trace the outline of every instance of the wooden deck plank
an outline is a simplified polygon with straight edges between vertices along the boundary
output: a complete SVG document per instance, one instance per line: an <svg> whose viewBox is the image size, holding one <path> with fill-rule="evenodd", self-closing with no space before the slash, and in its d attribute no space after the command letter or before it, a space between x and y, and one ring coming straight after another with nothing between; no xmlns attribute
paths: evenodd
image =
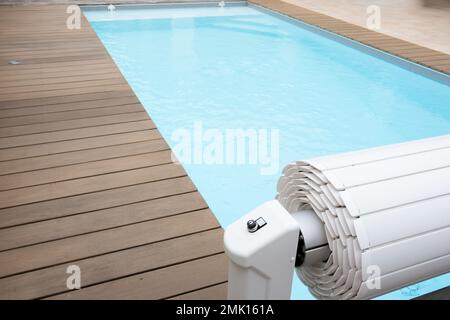
<svg viewBox="0 0 450 320"><path fill-rule="evenodd" d="M104 125L108 125L140 121L149 119L148 114L141 109L141 111L129 113L121 113L117 115L111 115L96 117L87 117L79 119L58 121L40 123L16 126L9 126L0 128L0 138L28 135L32 134L53 132L71 129L77 129L93 127Z"/></svg>
<svg viewBox="0 0 450 320"><path fill-rule="evenodd" d="M24 95L29 94L36 92L40 92L44 91L46 93L50 91L68 90L70 89L101 86L117 85L124 84L125 82L121 75L116 74L104 80L83 80L75 82L68 82L47 84L27 85L21 85L21 81L16 81L19 86L12 86L5 88L0 88L0 99L9 100L8 98L10 95L20 93Z"/></svg>
<svg viewBox="0 0 450 320"><path fill-rule="evenodd" d="M157 139L140 142L135 142L113 146L101 147L98 148L61 153L7 161L0 161L0 175L3 175L36 170L65 166L96 161L116 158L166 150L170 148L163 139Z"/></svg>
<svg viewBox="0 0 450 320"><path fill-rule="evenodd" d="M20 61L33 61L42 59L46 61L67 61L69 57L75 59L79 59L88 56L92 57L97 56L101 57L102 56L95 53L99 50L95 48L84 48L82 49L72 49L65 52L58 52L60 51L52 52L42 52L36 53L20 51L21 52L9 52L5 54L0 54L0 61L6 62L12 59Z"/></svg>
<svg viewBox="0 0 450 320"><path fill-rule="evenodd" d="M100 147L110 146L128 143L157 139L161 139L161 136L158 131L154 129L143 130L121 133L116 133L102 136L77 139L66 141L61 141L48 143L44 143L28 146L4 149L0 151L0 161L19 159L60 153L72 151L85 150Z"/></svg>
<svg viewBox="0 0 450 320"><path fill-rule="evenodd" d="M121 83L115 84L110 84L94 86L87 86L72 89L70 88L57 89L50 91L36 91L21 93L22 92L14 93L8 93L0 95L0 102L7 104L20 99L26 99L28 100L33 99L53 97L57 98L62 97L73 95L83 94L87 93L91 93L95 94L100 92L107 93L114 91L121 91L129 89L128 85Z"/></svg>
<svg viewBox="0 0 450 320"><path fill-rule="evenodd" d="M39 124L63 121L83 119L125 114L130 113L143 112L140 104L137 103L131 104L107 107L98 106L100 107L77 110L66 110L68 111L61 110L53 112L43 112L41 111L50 108L44 108L36 107L37 109L29 110L31 109L23 110L13 109L14 113L6 110L0 111L0 127L1 128ZM8 114L10 115L19 112L28 113L28 115L4 117L1 115ZM77 107L80 107L80 104L76 104Z"/></svg>
<svg viewBox="0 0 450 320"><path fill-rule="evenodd" d="M24 146L54 142L78 139L92 137L139 131L146 130L155 129L154 123L150 120L141 120L127 123L107 125L77 129L35 134L19 136L0 138L0 149Z"/></svg>
<svg viewBox="0 0 450 320"><path fill-rule="evenodd" d="M163 198L178 194L196 191L196 189L188 177L184 176L154 182L150 181L133 185L78 195L65 198L52 200L0 209L0 227L4 228L29 223L47 220L104 209L113 208L125 205L159 198Z"/></svg>
<svg viewBox="0 0 450 320"><path fill-rule="evenodd" d="M54 73L61 74L80 71L88 71L95 72L96 69L101 70L107 69L112 70L116 70L105 58L100 60L85 60L81 66L79 63L56 63L34 64L33 65L27 64L23 65L21 64L12 66L10 65L0 65L0 72L2 72L2 76L29 75L34 75L49 76ZM39 75L35 73L39 71ZM96 68L93 68L94 64Z"/></svg>
<svg viewBox="0 0 450 320"><path fill-rule="evenodd" d="M11 81L18 80L28 80L39 79L39 77L44 77L50 79L56 77L71 77L83 75L91 75L115 72L115 69L106 63L103 64L97 63L94 68L89 64L81 66L71 66L47 68L42 68L40 73L38 75L35 69L7 69L2 72L2 83L7 83Z"/></svg>
<svg viewBox="0 0 450 320"><path fill-rule="evenodd" d="M43 185L57 182L74 180L81 181L81 178L97 176L130 170L151 167L171 163L171 150L164 150L148 153L121 157L117 157L110 159L94 161L78 164L70 165L59 167L6 175L1 176L0 185L0 191Z"/></svg>
<svg viewBox="0 0 450 320"><path fill-rule="evenodd" d="M74 83L86 81L90 82L96 80L117 79L121 79L122 76L112 71L108 71L110 72L87 74L69 76L65 74L59 77L45 77L45 81L47 85L51 84ZM12 80L16 80L11 83L11 78L4 81L0 82L0 89L10 88L5 90L8 91L16 87L28 87L29 90L35 86L41 85L44 77L41 74L41 78L35 79L22 79L16 78Z"/></svg>
<svg viewBox="0 0 450 320"><path fill-rule="evenodd" d="M40 57L25 59L21 60L21 64L27 65L40 64L46 63L47 64L52 64L60 62L71 62L75 63L84 60L82 59L91 60L97 60L106 59L106 58L105 54L101 53L103 54L98 54L84 55L82 56L73 54L71 55L65 55L60 57L50 58L38 58ZM8 59L2 59L3 60L0 60L1 64L6 63L10 60Z"/></svg>
<svg viewBox="0 0 450 320"><path fill-rule="evenodd" d="M102 48L102 44L94 40L95 41L89 40L85 40L82 45L78 43L72 44L68 44L51 42L43 43L45 44L40 43L36 44L36 43L30 45L30 43L25 43L11 47L9 42L7 47L6 43L0 44L0 52L4 53L11 52L18 52L25 51L36 50L36 52L48 50L53 50L59 48L63 50L75 48Z"/></svg>
<svg viewBox="0 0 450 320"><path fill-rule="evenodd" d="M176 164L169 163L137 169L89 177L34 186L17 189L8 190L0 192L0 208L5 208L37 202L67 197L79 194L87 193L136 184L184 176L186 174L182 167Z"/></svg>
<svg viewBox="0 0 450 320"><path fill-rule="evenodd" d="M9 108L35 107L40 106L53 105L65 103L70 103L92 101L100 100L110 98L116 98L134 96L133 92L125 88L125 89L115 91L111 90L100 91L89 93L84 93L72 94L64 96L47 96L38 98L30 99L19 98L15 100L4 101L0 101L0 109Z"/></svg>
<svg viewBox="0 0 450 320"><path fill-rule="evenodd" d="M61 120L105 115L110 114L119 114L123 110L128 113L127 107L138 105L138 108L132 108L133 113L134 112L143 110L135 96L124 96L110 99L100 99L92 101L93 100L55 104L47 104L43 105L6 108L0 109L0 119L17 117L17 119L24 119L24 124L32 123L27 116L35 116L34 118L44 117L45 115L49 116L48 121L56 121ZM109 107L113 112L108 113L104 110L98 110ZM15 122L11 125L17 125L23 124L17 120L17 124ZM4 121L12 121L12 119ZM3 126L7 126L6 122ZM70 111L72 113L65 113Z"/></svg>

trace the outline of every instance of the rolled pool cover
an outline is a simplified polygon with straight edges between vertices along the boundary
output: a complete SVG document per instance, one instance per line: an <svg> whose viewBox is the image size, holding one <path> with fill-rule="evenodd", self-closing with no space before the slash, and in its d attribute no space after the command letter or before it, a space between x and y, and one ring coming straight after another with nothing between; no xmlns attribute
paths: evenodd
<svg viewBox="0 0 450 320"><path fill-rule="evenodd" d="M308 287L313 295L321 299L367 299L450 271L450 135L421 140L302 161L286 166L278 183L278 200L291 214L311 207L323 223L331 254L326 261L297 267L297 274Z"/></svg>

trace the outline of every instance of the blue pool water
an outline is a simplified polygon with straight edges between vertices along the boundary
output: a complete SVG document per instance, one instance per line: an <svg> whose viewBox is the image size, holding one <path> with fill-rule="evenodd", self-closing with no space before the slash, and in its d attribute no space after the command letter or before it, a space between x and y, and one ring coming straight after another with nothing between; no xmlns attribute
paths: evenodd
<svg viewBox="0 0 450 320"><path fill-rule="evenodd" d="M201 126L203 130L218 129L220 133L230 129L279 130L279 160L271 175L261 175L261 164L184 164L185 168L224 228L229 224L258 205L275 196L277 179L284 165L296 160L450 133L450 92L448 84L435 81L307 30L295 24L246 6L231 7L147 8L118 7L114 12L107 12L106 8L84 10L92 26L170 145L175 148L178 142L173 134L183 128L192 133ZM389 294L380 298L407 299L450 285L450 273ZM302 284L296 279L292 298L311 299L310 295Z"/></svg>

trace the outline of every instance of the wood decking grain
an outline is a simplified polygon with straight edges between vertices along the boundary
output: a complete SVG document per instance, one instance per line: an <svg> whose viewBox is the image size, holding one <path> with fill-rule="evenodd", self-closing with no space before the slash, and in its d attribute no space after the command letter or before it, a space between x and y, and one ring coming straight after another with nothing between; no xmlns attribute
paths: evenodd
<svg viewBox="0 0 450 320"><path fill-rule="evenodd" d="M67 299L158 299L183 297L200 298L207 292L210 298L225 298L227 262L223 252L222 229L182 167L172 162L170 149L147 114L84 17L80 31L66 29L66 6L26 6L22 7L0 7L0 299ZM81 269L81 290L69 291L66 285L68 265L78 265ZM20 65L7 64L11 60L18 60Z"/></svg>

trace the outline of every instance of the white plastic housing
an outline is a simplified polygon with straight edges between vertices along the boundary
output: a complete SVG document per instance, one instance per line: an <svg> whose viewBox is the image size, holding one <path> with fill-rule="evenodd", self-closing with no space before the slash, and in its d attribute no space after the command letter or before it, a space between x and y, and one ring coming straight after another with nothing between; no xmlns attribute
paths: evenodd
<svg viewBox="0 0 450 320"><path fill-rule="evenodd" d="M225 251L230 259L229 268L228 299L289 299L291 291L299 233L299 227L295 219L275 199L263 204L232 224L226 229L224 237ZM255 220L262 217L267 224L251 234L247 229L247 220Z"/></svg>

